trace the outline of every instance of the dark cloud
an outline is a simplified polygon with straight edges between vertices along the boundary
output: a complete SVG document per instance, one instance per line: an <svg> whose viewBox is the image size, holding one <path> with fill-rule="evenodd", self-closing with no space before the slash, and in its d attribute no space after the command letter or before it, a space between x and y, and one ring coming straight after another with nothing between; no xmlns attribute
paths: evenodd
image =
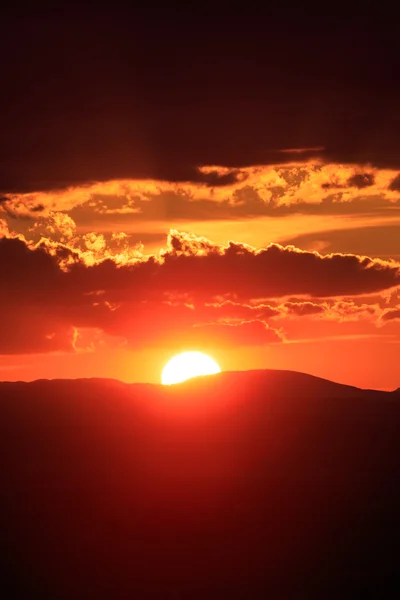
<svg viewBox="0 0 400 600"><path fill-rule="evenodd" d="M389 189L392 191L400 191L400 174L399 174L392 180L389 186Z"/></svg>
<svg viewBox="0 0 400 600"><path fill-rule="evenodd" d="M92 266L85 265L79 254L60 244L55 244L47 248L44 241L38 249L29 249L22 240L2 238L0 242L2 289L2 294L9 294L13 288L29 291L39 297L44 297L51 290L54 295L64 295L68 289L77 295L105 288L114 295L113 300L124 300L127 292L135 292L136 296L148 298L163 292L192 294L196 297L211 298L218 295L231 294L243 298L280 297L292 294L306 294L317 297L370 293L399 285L400 273L398 264L347 254L332 254L327 256L272 244L265 248L257 250L243 244L231 242L228 247L219 246L206 239L174 231L169 238L169 248L164 252L161 261L154 257L133 262L120 267L111 260L104 260ZM61 271L56 260L67 262L68 272ZM49 251L55 252L56 256L49 255Z"/></svg>
<svg viewBox="0 0 400 600"><path fill-rule="evenodd" d="M35 213L39 212L43 212L45 208L43 204L40 204L33 206L31 209L32 212Z"/></svg>
<svg viewBox="0 0 400 600"><path fill-rule="evenodd" d="M208 173L204 173L198 178L199 182L203 182L207 185L212 187L216 187L230 185L234 184L245 179L247 176L246 174L238 169L234 169L227 173L221 173L217 171L212 171Z"/></svg>
<svg viewBox="0 0 400 600"><path fill-rule="evenodd" d="M386 311L382 314L381 319L384 321L389 321L393 320L400 319L400 308L393 308L395 309L390 309Z"/></svg>
<svg viewBox="0 0 400 600"><path fill-rule="evenodd" d="M374 316L377 312L377 306L365 304L366 303L356 304L355 302L343 301L335 301L327 309L327 315L338 316L342 320L353 320L360 316L369 317Z"/></svg>
<svg viewBox="0 0 400 600"><path fill-rule="evenodd" d="M279 316L280 312L279 308L267 304L259 303L251 305L249 304L227 300L222 302L206 303L202 310L202 313L206 319L213 320L211 319L239 320L246 321L255 319L262 320L269 319L273 317Z"/></svg>
<svg viewBox="0 0 400 600"><path fill-rule="evenodd" d="M136 12L129 18L112 9L105 13L96 8L96 15L65 18L66 15L2 20L0 36L2 94L0 99L1 151L0 189L4 191L48 190L95 181L125 178L152 178L173 181L205 181L197 166L221 164L231 167L323 158L328 161L398 167L400 163L400 134L398 118L399 82L393 75L396 71L396 33L388 23L381 32L375 22L359 15L356 21L347 18L332 24L332 18L317 24L315 20L288 16L270 17L267 35L264 19L241 12L222 22L204 12L204 17L156 17L141 19ZM371 44L371 29L376 43Z"/></svg>
<svg viewBox="0 0 400 600"><path fill-rule="evenodd" d="M318 314L325 313L326 307L319 304L315 304L310 302L287 302L284 306L289 314L292 314L298 316L306 316Z"/></svg>
<svg viewBox="0 0 400 600"><path fill-rule="evenodd" d="M398 285L399 281L399 270L397 265L352 255L336 254L325 256L310 252L302 252L292 248L286 248L273 244L256 252L247 246L231 242L227 248L216 247L206 240L196 239L177 232L170 237L175 252L166 254L164 263L160 269L160 279L171 288L199 294L218 294L231 293L243 298L277 297L293 294L306 294L317 297L369 293Z"/></svg>
<svg viewBox="0 0 400 600"><path fill-rule="evenodd" d="M375 176L371 173L355 173L350 177L348 179L346 183L347 184L335 182L325 182L321 184L321 188L326 190L329 189L344 189L348 187L355 187L361 189L368 187L373 186L375 182Z"/></svg>
<svg viewBox="0 0 400 600"><path fill-rule="evenodd" d="M368 187L373 185L375 181L373 174L367 173L357 173L348 179L347 184L349 186L353 186L359 188L363 188Z"/></svg>
<svg viewBox="0 0 400 600"><path fill-rule="evenodd" d="M326 256L273 245L256 250L242 244L232 243L227 247L218 246L205 239L173 231L168 248L160 259L153 257L132 261L122 266L109 259L88 266L79 252L74 252L64 245L43 241L39 247L31 248L21 239L0 238L0 298L4 327L0 343L0 353L50 351L76 347L77 330L87 329L126 339L132 348L177 343L207 344L211 339L223 344L237 343L258 344L281 340L281 335L267 320L288 315L302 317L319 314L327 310L314 302L256 303L250 301L256 298L277 298L290 295L321 297L377 292L400 284L399 265L356 256L337 254ZM338 314L348 312L348 306L335 309ZM217 300L224 295L238 300Z"/></svg>

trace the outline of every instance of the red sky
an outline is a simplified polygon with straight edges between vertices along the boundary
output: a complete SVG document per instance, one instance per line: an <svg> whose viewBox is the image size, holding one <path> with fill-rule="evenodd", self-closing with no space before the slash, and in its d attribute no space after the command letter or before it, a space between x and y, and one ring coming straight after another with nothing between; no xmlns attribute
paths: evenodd
<svg viewBox="0 0 400 600"><path fill-rule="evenodd" d="M268 32L256 18L231 15L230 22L187 17L100 14L12 15L2 27L1 51L9 58L0 66L4 90L1 101L2 148L0 152L0 303L3 317L0 344L0 376L2 380L103 376L132 381L159 381L163 364L177 351L197 349L210 353L224 369L282 368L299 370L358 386L390 389L400 386L397 361L400 338L400 125L398 119L399 84L393 75L396 60L389 29L375 27L373 39L367 20L331 21L328 26L313 19L296 28L296 15L282 23L278 15Z"/></svg>

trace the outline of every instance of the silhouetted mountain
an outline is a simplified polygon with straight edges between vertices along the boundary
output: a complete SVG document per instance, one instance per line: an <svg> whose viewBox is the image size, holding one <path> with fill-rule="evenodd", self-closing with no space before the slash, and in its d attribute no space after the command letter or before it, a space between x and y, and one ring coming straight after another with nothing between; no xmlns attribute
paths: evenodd
<svg viewBox="0 0 400 600"><path fill-rule="evenodd" d="M289 371L248 371L198 378L176 386L126 384L115 380L97 379L0 383L1 506L4 585L10 588L6 598L93 599L162 599L355 598L368 594L392 597L382 590L397 585L400 524L400 490L397 482L400 452L400 402L398 393L364 390Z"/></svg>

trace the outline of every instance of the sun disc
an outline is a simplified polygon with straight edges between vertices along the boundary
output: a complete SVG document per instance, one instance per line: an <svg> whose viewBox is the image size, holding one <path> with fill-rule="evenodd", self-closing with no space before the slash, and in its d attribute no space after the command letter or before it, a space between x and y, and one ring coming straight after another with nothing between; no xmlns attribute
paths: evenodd
<svg viewBox="0 0 400 600"><path fill-rule="evenodd" d="M163 369L161 378L162 384L167 385L179 383L194 377L219 373L221 370L216 361L206 354L199 352L185 352L172 357Z"/></svg>

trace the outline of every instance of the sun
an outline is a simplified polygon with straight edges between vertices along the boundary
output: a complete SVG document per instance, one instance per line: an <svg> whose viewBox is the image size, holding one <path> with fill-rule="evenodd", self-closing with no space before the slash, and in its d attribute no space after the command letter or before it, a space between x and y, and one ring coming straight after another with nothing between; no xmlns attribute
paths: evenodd
<svg viewBox="0 0 400 600"><path fill-rule="evenodd" d="M219 373L221 370L216 361L209 356L201 352L192 351L179 354L170 359L163 370L161 380L164 385L176 384L197 376L209 375Z"/></svg>

